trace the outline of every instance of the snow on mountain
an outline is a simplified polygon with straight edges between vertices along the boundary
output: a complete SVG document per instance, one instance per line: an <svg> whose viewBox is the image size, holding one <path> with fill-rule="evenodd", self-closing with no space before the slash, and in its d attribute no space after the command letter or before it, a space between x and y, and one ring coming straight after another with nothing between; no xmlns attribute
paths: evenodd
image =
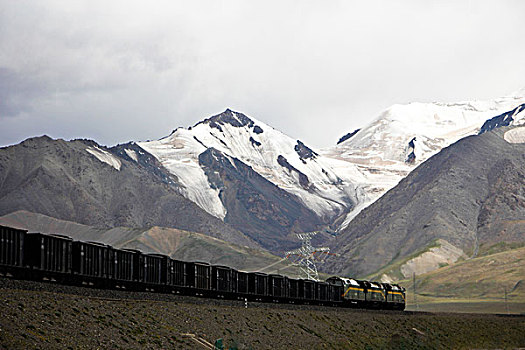
<svg viewBox="0 0 525 350"><path fill-rule="evenodd" d="M136 162L138 162L138 157L135 151L134 150L126 149L125 148L125 153L133 160Z"/></svg>
<svg viewBox="0 0 525 350"><path fill-rule="evenodd" d="M305 206L327 220L332 219L348 211L357 202L356 191L353 182L366 180L355 166L344 161L326 157L311 149L300 141L291 138L260 121L228 109L222 113L207 119L187 129L181 128L174 130L172 134L158 141L140 142L139 146L155 156L168 170L178 178L183 194L212 215L224 219L226 211L220 197L220 189L212 186L199 162L199 155L208 149L213 148L230 157L236 158L246 164L270 182L301 199ZM340 168L345 168L344 177L338 176Z"/></svg>
<svg viewBox="0 0 525 350"><path fill-rule="evenodd" d="M219 199L219 190L211 187L203 170L199 165L198 155L207 149L201 144L189 133L178 130L169 137L157 141L145 142L139 142L138 145L156 157L170 172L176 176L181 186L182 194L212 215L222 219L226 216L226 210ZM176 132L177 136L172 138Z"/></svg>
<svg viewBox="0 0 525 350"><path fill-rule="evenodd" d="M504 138L507 142L512 143L525 143L525 125L508 131L504 134Z"/></svg>
<svg viewBox="0 0 525 350"><path fill-rule="evenodd" d="M221 199L221 190L208 177L199 161L199 155L212 147L231 159L230 164L235 165L234 158L244 163L273 184L297 197L327 223L335 223L343 229L361 211L393 187L417 166L444 148L464 137L479 133L487 121L487 128L503 125L522 125L525 121L525 88L511 95L488 101L472 101L453 103L412 103L405 105L395 105L385 110L367 126L343 137L336 146L318 151L314 151L302 142L289 137L260 121L240 113L229 110L204 120L189 128L178 128L170 135L157 141L139 142L139 146L156 157L178 180L182 194L216 217L224 219L227 211Z"/></svg>
<svg viewBox="0 0 525 350"><path fill-rule="evenodd" d="M453 103L412 103L405 105L395 105L385 110L372 122L344 141L333 147L321 150L320 154L334 159L343 160L355 165L364 176L366 181L356 183L358 198L357 206L348 214L343 224L344 228L361 211L393 187L413 169L445 147L467 136L477 134L484 123L489 119L506 112L513 117L510 125L521 125L525 120L524 113L519 106L525 103L525 88L509 96L489 101L477 101ZM345 177L344 169L337 169L339 176Z"/></svg>
<svg viewBox="0 0 525 350"><path fill-rule="evenodd" d="M99 160L111 166L117 170L120 171L121 165L121 163L119 159L110 153L95 146L86 148L87 152L93 155Z"/></svg>

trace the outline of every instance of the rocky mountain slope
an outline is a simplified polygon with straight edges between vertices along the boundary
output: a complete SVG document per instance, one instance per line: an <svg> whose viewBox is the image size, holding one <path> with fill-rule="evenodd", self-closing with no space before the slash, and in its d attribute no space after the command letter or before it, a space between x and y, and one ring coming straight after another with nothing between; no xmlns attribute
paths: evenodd
<svg viewBox="0 0 525 350"><path fill-rule="evenodd" d="M199 162L211 186L220 190L219 196L226 210L224 221L246 234L269 250L281 253L285 250L295 247L298 243L292 232L312 231L319 227L321 221L314 212L305 207L298 197L274 185L238 159L230 157L211 147L199 155Z"/></svg>
<svg viewBox="0 0 525 350"><path fill-rule="evenodd" d="M492 242L525 242L525 127L502 127L478 136L469 136L444 149L416 168L396 186L359 214L352 222L331 244L333 251L340 255L336 258L328 260L325 269L336 270L340 273L358 276L368 275L398 261L405 262L429 251L434 247L443 247L438 238L460 251L454 259L459 259L462 255L476 257L480 244ZM510 134L513 141L508 142Z"/></svg>
<svg viewBox="0 0 525 350"><path fill-rule="evenodd" d="M121 146L110 150L98 145L94 141L80 140L69 141L53 140L45 136L27 140L17 145L0 149L0 216L19 210L25 210L83 224L105 228L124 226L133 227L163 226L198 232L242 245L258 247L259 245L237 230L205 212L192 202L179 194L177 180L158 163L155 158L141 149L133 150L133 145L129 145L123 150ZM119 152L127 155L119 157Z"/></svg>
<svg viewBox="0 0 525 350"><path fill-rule="evenodd" d="M515 107L525 103L525 90L509 96L491 101L479 101L448 104L438 103L418 103L394 106L385 111L372 123L343 137L337 146L319 151L313 150L302 142L289 137L254 118L229 110L204 120L189 128L178 128L167 137L156 141L140 142L136 145L154 155L180 184L180 192L208 212L244 232L267 248L275 250L279 246L287 249L297 244L290 235L295 232L309 231L328 226L332 229L339 230L347 226L352 218L395 185L419 164L460 138L478 133L486 121L499 114L513 116L512 123L519 123L525 113Z"/></svg>

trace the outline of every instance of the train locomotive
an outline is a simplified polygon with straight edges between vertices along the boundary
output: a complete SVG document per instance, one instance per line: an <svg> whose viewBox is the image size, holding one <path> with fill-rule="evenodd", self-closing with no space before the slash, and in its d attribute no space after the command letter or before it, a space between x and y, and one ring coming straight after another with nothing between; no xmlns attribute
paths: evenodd
<svg viewBox="0 0 525 350"><path fill-rule="evenodd" d="M340 277L331 277L324 281L290 278L284 275L242 271L227 266L213 265L203 262L191 262L176 260L161 254L149 254L130 249L118 249L103 243L76 241L64 235L35 233L0 225L0 274L22 279L53 281L57 283L101 288L170 293L193 296L249 301L319 305L398 310L405 310L406 292L404 288L394 284L372 282Z"/></svg>

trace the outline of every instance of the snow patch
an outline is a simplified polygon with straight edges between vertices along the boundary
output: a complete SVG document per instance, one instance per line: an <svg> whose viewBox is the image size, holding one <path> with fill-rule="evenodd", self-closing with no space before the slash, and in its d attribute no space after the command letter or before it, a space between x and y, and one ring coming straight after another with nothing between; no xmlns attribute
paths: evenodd
<svg viewBox="0 0 525 350"><path fill-rule="evenodd" d="M134 150L126 149L125 150L126 154L133 160L136 162L138 162L138 157L135 151Z"/></svg>
<svg viewBox="0 0 525 350"><path fill-rule="evenodd" d="M171 173L177 176L181 185L181 194L195 203L210 214L223 220L227 212L221 201L219 196L220 190L212 188L204 171L200 166L198 159L199 154L206 150L202 143L195 138L192 131L180 128L176 130L172 136L156 141L138 143L140 147L156 157Z"/></svg>
<svg viewBox="0 0 525 350"><path fill-rule="evenodd" d="M525 123L525 109L524 109L520 111L520 112L513 116L513 121L511 124L511 125L516 126L524 125Z"/></svg>
<svg viewBox="0 0 525 350"><path fill-rule="evenodd" d="M510 111L525 102L523 93L488 101L477 101L453 103L413 103L405 105L395 105L381 113L377 119L335 147L314 152L316 156L306 159L297 152L298 141L253 118L228 110L222 115L228 122L201 122L188 129L178 128L169 136L158 141L143 142L139 145L152 154L173 174L182 181L182 194L216 217L224 219L226 211L219 196L219 189L212 188L198 161L199 154L210 148L218 150L231 160L235 158L249 166L256 172L280 188L298 197L309 209L327 220L343 222L338 231L346 227L357 214L395 186L415 168L443 148L467 136L477 134L485 121L499 114ZM413 140L414 163L406 164L407 145ZM515 119L515 123L525 123L525 113L521 112ZM278 163L279 155L290 165L287 169ZM308 186L304 186L304 178L308 178ZM288 171L292 168L298 171Z"/></svg>
<svg viewBox="0 0 525 350"><path fill-rule="evenodd" d="M110 153L95 146L93 147L86 148L86 151L91 154L95 156L98 160L107 164L111 166L120 172L121 164L120 160Z"/></svg>
<svg viewBox="0 0 525 350"><path fill-rule="evenodd" d="M513 129L506 132L505 131L504 138L508 143L525 143L525 127L518 127Z"/></svg>

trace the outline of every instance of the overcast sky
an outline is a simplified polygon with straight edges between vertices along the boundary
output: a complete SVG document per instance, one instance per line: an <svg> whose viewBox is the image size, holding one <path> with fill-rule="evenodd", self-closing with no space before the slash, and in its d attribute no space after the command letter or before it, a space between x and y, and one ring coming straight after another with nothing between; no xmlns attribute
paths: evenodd
<svg viewBox="0 0 525 350"><path fill-rule="evenodd" d="M525 1L325 1L140 1L42 1L0 0L0 145L15 144L29 137L45 134L55 138L90 138L109 146L133 140L159 139L178 126L186 127L229 108L254 117L315 148L331 146L344 134L366 124L391 104L415 101L456 101L472 99L489 99L508 94L525 86Z"/></svg>

